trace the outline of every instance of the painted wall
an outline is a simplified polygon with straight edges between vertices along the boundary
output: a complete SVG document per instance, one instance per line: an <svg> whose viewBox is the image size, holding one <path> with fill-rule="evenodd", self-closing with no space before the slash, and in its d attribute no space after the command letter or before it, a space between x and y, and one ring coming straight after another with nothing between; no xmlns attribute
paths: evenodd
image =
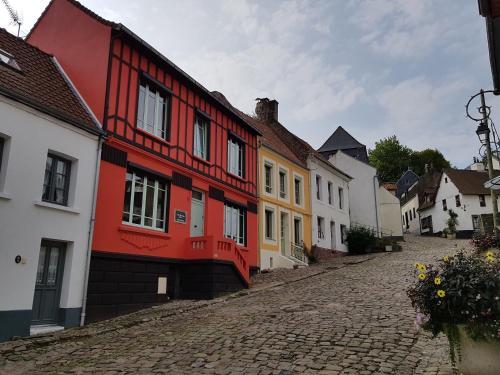
<svg viewBox="0 0 500 375"><path fill-rule="evenodd" d="M379 202L381 222L381 229L384 236L397 237L403 236L400 202L399 199L382 186L379 186Z"/></svg>
<svg viewBox="0 0 500 375"><path fill-rule="evenodd" d="M338 150L338 152L331 156L329 160L333 165L349 174L353 179L349 184L350 219L352 223L357 223L374 228L380 228L381 224L380 215L378 211L379 191L378 187L379 183L376 177L376 169L367 164L360 161Z"/></svg>
<svg viewBox="0 0 500 375"><path fill-rule="evenodd" d="M311 249L311 208L309 172L308 170L296 164L291 162L274 151L262 145L259 149L259 192L260 196L259 205L259 233L260 265L261 269L266 269L282 267L291 268L294 263L282 254L286 254L290 245L294 239L293 226L293 219L295 216L302 219L302 226L303 232L302 237L306 248ZM275 238L271 239L265 239L265 221L264 217L266 208L273 210L274 214L273 233ZM281 212L288 214L288 234L284 249L280 240L280 218ZM265 163L270 163L273 167L273 186L272 193L268 193L265 188L264 167ZM295 202L294 189L294 176L302 177L303 194L302 201L302 205L298 206ZM281 198L279 194L279 172L280 168L286 171L288 178L286 198Z"/></svg>
<svg viewBox="0 0 500 375"><path fill-rule="evenodd" d="M111 33L111 28L86 15L83 11L66 0L53 0L49 8L33 30L29 34L27 39L29 43L38 47L44 51L56 56L63 68L102 124L104 116L105 95Z"/></svg>
<svg viewBox="0 0 500 375"><path fill-rule="evenodd" d="M311 174L310 180L311 184L311 192L312 212L313 216L312 221L312 237L313 245L327 249L342 251L347 251L347 245L342 243L342 239L340 226L345 225L347 229L350 227L350 219L349 212L350 208L349 191L349 183L348 179L337 172L337 173L320 161L315 158L310 158L308 164ZM323 229L324 237L319 239L318 220L318 216L324 218L324 224ZM321 176L320 199L317 196L317 189L316 176ZM339 188L343 188L343 206L340 210L339 201ZM332 204L329 203L328 190L328 185L329 181L332 185ZM332 235L330 222L334 223L334 231Z"/></svg>
<svg viewBox="0 0 500 375"><path fill-rule="evenodd" d="M404 204L401 208L401 213L403 220L403 224L404 232L407 233L420 234L420 225L419 214L418 207L419 209L418 199L418 195L415 195L414 197ZM415 212L416 216L413 215L413 212ZM408 217L408 221L406 221L406 217ZM412 213L410 217L410 212Z"/></svg>
<svg viewBox="0 0 500 375"><path fill-rule="evenodd" d="M434 206L421 212L421 219L432 214L433 232L442 232L446 227L446 221L449 217L448 212L443 210L442 200L446 199L447 205L447 209L451 209L458 214L458 222L457 231L469 231L473 230L472 215L491 214L492 212L491 195L485 195L486 207L480 207L479 198L477 195L462 195L447 175L444 172L441 178ZM456 194L460 196L461 207L456 207L455 198ZM447 177L448 183L444 182Z"/></svg>
<svg viewBox="0 0 500 375"><path fill-rule="evenodd" d="M2 116L0 123L0 136L8 139L4 151L0 180L0 286L0 311L13 310L31 310L32 306L39 253L42 238L63 241L68 243L65 262L60 307L65 308L81 307L85 265L97 152L97 137L0 96L0 112ZM69 207L48 204L41 202L42 189L48 150L72 160L69 199ZM25 264L13 262L17 254L26 260Z"/></svg>

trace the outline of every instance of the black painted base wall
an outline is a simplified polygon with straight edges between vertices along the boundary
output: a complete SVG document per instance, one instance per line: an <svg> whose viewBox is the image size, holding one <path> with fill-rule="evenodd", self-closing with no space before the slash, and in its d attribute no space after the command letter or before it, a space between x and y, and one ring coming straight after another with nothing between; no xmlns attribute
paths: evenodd
<svg viewBox="0 0 500 375"><path fill-rule="evenodd" d="M170 298L191 299L209 299L240 290L246 286L231 263L208 261L189 262L167 259L98 252L93 252L90 268L87 300L86 323L110 318L167 302ZM167 277L167 294L158 294L158 277Z"/></svg>
<svg viewBox="0 0 500 375"><path fill-rule="evenodd" d="M0 311L0 342L9 340L14 336L29 336L30 332L30 327L32 315L32 310L12 310L10 311Z"/></svg>

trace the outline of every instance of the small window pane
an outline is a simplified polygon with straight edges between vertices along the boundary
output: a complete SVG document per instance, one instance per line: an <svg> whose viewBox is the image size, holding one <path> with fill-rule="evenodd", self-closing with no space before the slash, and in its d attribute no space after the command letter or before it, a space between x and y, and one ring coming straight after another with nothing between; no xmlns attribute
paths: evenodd
<svg viewBox="0 0 500 375"><path fill-rule="evenodd" d="M139 91L138 105L137 126L140 128L144 128L144 114L145 94L145 87L141 85Z"/></svg>
<svg viewBox="0 0 500 375"><path fill-rule="evenodd" d="M46 252L47 250L45 246L42 246L40 249L40 253L38 262L37 273L36 282L38 283L42 283L43 281L43 274L45 262Z"/></svg>
<svg viewBox="0 0 500 375"><path fill-rule="evenodd" d="M57 279L57 271L59 259L60 251L58 247L52 247L50 253L49 261L48 266L47 281L45 282L49 285L53 285L56 283Z"/></svg>

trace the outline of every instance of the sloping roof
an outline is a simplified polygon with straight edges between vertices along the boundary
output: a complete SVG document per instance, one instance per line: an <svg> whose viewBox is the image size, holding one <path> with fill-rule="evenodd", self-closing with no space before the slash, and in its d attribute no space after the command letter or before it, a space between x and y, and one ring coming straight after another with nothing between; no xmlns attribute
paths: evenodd
<svg viewBox="0 0 500 375"><path fill-rule="evenodd" d="M490 179L488 173L484 171L476 171L472 170L456 169L448 168L443 171L450 179L455 185L462 194L467 195L475 195L490 194L490 190L483 187L484 183ZM495 176L499 175L500 171L495 171Z"/></svg>
<svg viewBox="0 0 500 375"><path fill-rule="evenodd" d="M365 146L358 141L345 130L342 126L338 126L338 127L334 132L327 140L318 150L320 152L340 150L347 149L364 147Z"/></svg>
<svg viewBox="0 0 500 375"><path fill-rule="evenodd" d="M410 187L416 182L419 180L419 176L414 172L411 170L407 170L398 180L396 183L397 189L396 194L399 198L401 197L403 193L407 192Z"/></svg>
<svg viewBox="0 0 500 375"><path fill-rule="evenodd" d="M442 173L434 170L432 170L420 177L418 181L405 195L400 198L401 205L405 204L412 199L418 194L419 205L419 209L427 208L433 206L435 202L435 198L439 185ZM429 198L429 202L425 202L425 198L426 194Z"/></svg>
<svg viewBox="0 0 500 375"><path fill-rule="evenodd" d="M94 119L81 98L77 95L76 90L69 82L52 56L27 43L23 39L16 37L0 27L0 49L12 55L19 67L20 71L0 63L0 94L22 103L71 124L96 134L102 133L100 126Z"/></svg>
<svg viewBox="0 0 500 375"><path fill-rule="evenodd" d="M380 184L389 191L396 191L397 187L395 183L393 182L384 182Z"/></svg>
<svg viewBox="0 0 500 375"><path fill-rule="evenodd" d="M144 40L121 23L112 22L101 17L75 0L65 0L102 24L110 27L118 32L122 32L158 58L197 89L201 91L215 102L225 108L233 115L238 117L243 123L247 127L256 134L260 134L258 130L249 123L237 113L232 110L232 108L228 107L215 96L207 89L179 67ZM51 0L28 34L27 39L31 33L37 26L40 21L44 16L52 5L57 0Z"/></svg>

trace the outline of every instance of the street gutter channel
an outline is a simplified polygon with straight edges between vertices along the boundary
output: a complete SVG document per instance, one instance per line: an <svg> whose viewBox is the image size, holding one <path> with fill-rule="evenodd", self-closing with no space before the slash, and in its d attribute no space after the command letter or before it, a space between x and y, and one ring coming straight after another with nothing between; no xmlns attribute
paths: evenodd
<svg viewBox="0 0 500 375"><path fill-rule="evenodd" d="M89 339L126 328L130 328L142 324L187 313L211 306L227 302L234 299L248 296L259 293L286 285L296 283L300 281L336 271L352 265L360 264L381 257L390 255L392 253L383 253L368 257L365 259L348 261L338 266L327 266L318 272L287 281L280 281L263 285L263 286L237 292L228 295L204 302L179 310L173 309L157 316L153 318L144 317L125 322L108 329L104 328L93 332L78 334L80 331L92 329L92 325L72 328L62 332L60 336L51 334L27 337L17 337L14 339L0 344L0 356L6 356L10 354L18 355L26 351L33 349L42 348L57 343L61 343L74 340L82 340ZM113 319L125 319L136 314L142 314L146 311L153 313L165 304L149 308ZM107 321L103 321L96 324L101 324Z"/></svg>

